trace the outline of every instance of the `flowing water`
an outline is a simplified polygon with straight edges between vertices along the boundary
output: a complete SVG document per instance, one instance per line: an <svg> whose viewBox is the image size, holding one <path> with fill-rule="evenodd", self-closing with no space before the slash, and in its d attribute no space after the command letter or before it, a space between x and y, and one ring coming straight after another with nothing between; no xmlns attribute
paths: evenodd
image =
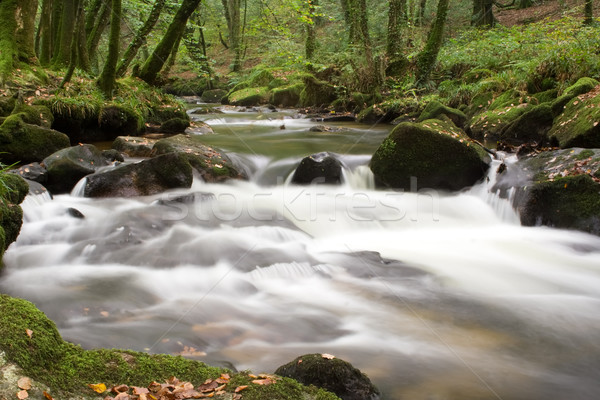
<svg viewBox="0 0 600 400"><path fill-rule="evenodd" d="M352 363L371 377L386 399L594 399L600 397L600 237L559 229L521 227L507 202L488 192L494 178L458 195L425 190L406 192L375 190L367 165L370 157L391 127L338 124L346 129L338 133L314 133L307 130L315 124L287 113L232 113L204 116L218 134L206 136L206 142L233 152L233 157L249 171L251 181L210 184L196 181L191 189L132 199L87 199L74 194L57 196L52 200L32 196L24 201L25 222L18 240L6 253L0 291L32 300L55 321L64 338L87 347L113 347L178 354L210 363L268 373L303 353L331 353ZM288 179L302 156L325 150L337 153L345 165L342 186L295 186ZM69 207L84 213L84 220L70 216Z"/></svg>

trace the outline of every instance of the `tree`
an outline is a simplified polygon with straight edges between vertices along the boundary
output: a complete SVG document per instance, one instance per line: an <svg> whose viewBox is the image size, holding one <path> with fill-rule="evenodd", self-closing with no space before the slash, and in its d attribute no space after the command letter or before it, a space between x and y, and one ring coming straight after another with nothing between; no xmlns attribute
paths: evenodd
<svg viewBox="0 0 600 400"><path fill-rule="evenodd" d="M61 67L69 65L71 52L71 44L74 39L75 26L77 5L79 0L60 0L62 7L58 32L57 40L53 48L53 56L52 63L56 66Z"/></svg>
<svg viewBox="0 0 600 400"><path fill-rule="evenodd" d="M316 29L316 8L318 5L318 0L307 0L308 10L306 29L305 52L305 56L307 60L312 60L316 49L317 44Z"/></svg>
<svg viewBox="0 0 600 400"><path fill-rule="evenodd" d="M112 0L111 5L111 16L110 31L108 47L108 55L102 72L97 82L100 89L102 91L106 98L112 98L114 88L116 79L116 68L119 56L120 32L121 17L122 13L121 6L121 0Z"/></svg>
<svg viewBox="0 0 600 400"><path fill-rule="evenodd" d="M91 62L96 68L97 62L97 51L101 37L107 25L110 18L110 12L111 8L109 4L109 0L103 0L100 9L97 11L96 18L89 23L86 23L86 33L89 28L89 33L86 34L87 38L86 45L88 54L91 55Z"/></svg>
<svg viewBox="0 0 600 400"><path fill-rule="evenodd" d="M584 24L588 25L592 25L594 23L593 12L593 0L585 0L584 13Z"/></svg>
<svg viewBox="0 0 600 400"><path fill-rule="evenodd" d="M448 11L449 0L439 0L437 10L437 14L435 20L430 29L425 47L416 57L416 86L421 86L426 83L434 66L440 49L442 44L444 28Z"/></svg>
<svg viewBox="0 0 600 400"><path fill-rule="evenodd" d="M184 0L174 17L165 34L154 50L150 57L145 62L140 72L139 77L150 84L156 83L158 75L172 51L173 47L180 37L185 28L189 18L203 0Z"/></svg>
<svg viewBox="0 0 600 400"><path fill-rule="evenodd" d="M36 43L35 47L39 60L42 65L49 65L52 55L52 24L53 4L53 0L43 0L41 13L36 38Z"/></svg>
<svg viewBox="0 0 600 400"><path fill-rule="evenodd" d="M493 0L473 0L473 9L471 23L472 26L490 28L494 26L496 22L493 12L492 8L493 4Z"/></svg>
<svg viewBox="0 0 600 400"><path fill-rule="evenodd" d="M234 53L234 60L231 66L232 72L237 72L241 69L242 39L241 5L241 0L222 0L228 29L229 43L229 47ZM244 0L244 5L246 8L246 0ZM245 16L246 12L244 12Z"/></svg>
<svg viewBox="0 0 600 400"><path fill-rule="evenodd" d="M387 46L386 50L389 58L393 59L402 53L402 34L401 27L406 24L406 0L390 0L389 3L388 24L387 39Z"/></svg>
<svg viewBox="0 0 600 400"><path fill-rule="evenodd" d="M166 1L167 0L156 0L150 13L144 24L136 33L135 37L126 50L117 67L117 77L121 77L124 76L127 69L135 57L140 47L145 44L146 38L153 28L158 20Z"/></svg>
<svg viewBox="0 0 600 400"><path fill-rule="evenodd" d="M6 80L10 75L21 63L30 64L37 63L34 47L35 41L35 21L38 5L38 0L0 0L0 21L2 21L0 28L0 85L4 85Z"/></svg>

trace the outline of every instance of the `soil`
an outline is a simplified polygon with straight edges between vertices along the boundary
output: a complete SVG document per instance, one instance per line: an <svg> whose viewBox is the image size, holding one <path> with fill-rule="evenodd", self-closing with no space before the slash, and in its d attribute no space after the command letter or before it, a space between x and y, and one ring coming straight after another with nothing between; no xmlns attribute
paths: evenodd
<svg viewBox="0 0 600 400"><path fill-rule="evenodd" d="M494 14L499 23L504 26L522 25L547 19L551 21L568 16L579 17L583 20L583 14L584 2L581 0L558 0L534 1L534 6L524 9L513 9L509 8L503 9L496 7L494 9ZM600 3L596 2L594 4L593 14L597 19L600 15Z"/></svg>

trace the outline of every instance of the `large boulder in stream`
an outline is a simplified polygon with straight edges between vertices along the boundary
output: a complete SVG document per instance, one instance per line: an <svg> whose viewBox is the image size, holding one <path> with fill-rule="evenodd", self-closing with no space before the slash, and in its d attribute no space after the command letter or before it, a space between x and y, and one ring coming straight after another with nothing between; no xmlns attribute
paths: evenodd
<svg viewBox="0 0 600 400"><path fill-rule="evenodd" d="M459 190L474 184L482 178L489 167L490 159L489 155L484 148L469 139L465 133L448 120L427 120L421 123L413 123L405 122L397 125L376 151L371 160L370 167L374 174L378 184L398 189L411 190L423 189Z"/></svg>
<svg viewBox="0 0 600 400"><path fill-rule="evenodd" d="M48 172L47 182L45 184L49 191L54 194L70 192L77 182L84 177L95 172L100 168L109 164L99 149L90 144L83 144L66 148L54 153L43 160L43 164Z"/></svg>
<svg viewBox="0 0 600 400"><path fill-rule="evenodd" d="M130 157L151 157L154 145L157 141L157 139L147 138L143 137L127 136L119 136L113 141L112 148L118 151L126 154Z"/></svg>
<svg viewBox="0 0 600 400"><path fill-rule="evenodd" d="M193 171L187 157L180 153L169 153L136 163L122 166L103 172L88 176L84 190L84 197L132 197L157 194L173 188L190 188L193 181Z"/></svg>
<svg viewBox="0 0 600 400"><path fill-rule="evenodd" d="M542 225L560 228L581 230L600 236L600 149L573 148L528 155L517 162L499 170L496 184L494 190L506 197L512 192L513 205L519 213L522 224L528 226Z"/></svg>
<svg viewBox="0 0 600 400"><path fill-rule="evenodd" d="M323 152L303 158L302 160L296 169L292 178L292 182L296 184L309 184L313 183L320 184L339 184L342 180L342 165L340 161L328 152Z"/></svg>
<svg viewBox="0 0 600 400"><path fill-rule="evenodd" d="M247 179L245 173L236 166L229 157L217 149L212 148L201 143L198 139L198 137L185 135L178 135L160 140L154 144L154 153L158 155L170 153L176 153L184 155L193 168L197 170L206 182L220 182L229 179Z"/></svg>
<svg viewBox="0 0 600 400"><path fill-rule="evenodd" d="M299 357L289 363L279 367L274 373L278 375L291 378L306 385L313 385L317 387L322 388L334 393L343 400L374 400L379 399L380 392L372 383L367 376L347 362L328 354L308 354Z"/></svg>

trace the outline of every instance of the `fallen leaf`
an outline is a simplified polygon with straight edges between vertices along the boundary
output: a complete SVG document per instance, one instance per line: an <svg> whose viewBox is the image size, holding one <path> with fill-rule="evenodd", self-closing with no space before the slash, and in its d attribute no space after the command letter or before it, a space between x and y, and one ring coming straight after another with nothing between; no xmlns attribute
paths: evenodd
<svg viewBox="0 0 600 400"><path fill-rule="evenodd" d="M100 315L104 317L108 317L110 315L108 311L102 311L101 310Z"/></svg>
<svg viewBox="0 0 600 400"><path fill-rule="evenodd" d="M265 378L267 379L256 379L251 382L258 385L262 385L266 386L275 383L275 381L274 380L270 378Z"/></svg>
<svg viewBox="0 0 600 400"><path fill-rule="evenodd" d="M216 381L212 381L212 379L210 382L206 382L202 385L200 385L197 389L201 392L207 392L214 391L219 385Z"/></svg>
<svg viewBox="0 0 600 400"><path fill-rule="evenodd" d="M22 390L17 393L17 397L19 400L23 400L28 398L29 396L28 392L26 390Z"/></svg>
<svg viewBox="0 0 600 400"><path fill-rule="evenodd" d="M102 383L97 383L99 384L88 384L88 388L89 387L94 391L97 393L104 393L107 389L106 385Z"/></svg>
<svg viewBox="0 0 600 400"><path fill-rule="evenodd" d="M48 400L54 400L52 396L48 393L45 391L43 391L43 393L44 397Z"/></svg>
<svg viewBox="0 0 600 400"><path fill-rule="evenodd" d="M146 394L149 393L149 389L148 388L132 386L133 394L136 395Z"/></svg>
<svg viewBox="0 0 600 400"><path fill-rule="evenodd" d="M238 393L248 388L248 385L241 385L243 386L239 386L235 388L234 393Z"/></svg>
<svg viewBox="0 0 600 400"><path fill-rule="evenodd" d="M327 359L334 359L335 357L336 356L327 353L323 353L325 354L322 354L322 358Z"/></svg>
<svg viewBox="0 0 600 400"><path fill-rule="evenodd" d="M28 329L26 329L26 333L29 338L32 338L33 332L32 330Z"/></svg>
<svg viewBox="0 0 600 400"><path fill-rule="evenodd" d="M127 385L121 384L123 385L119 385L112 388L111 391L114 393L121 393L126 392L130 389L129 388Z"/></svg>
<svg viewBox="0 0 600 400"><path fill-rule="evenodd" d="M23 377L18 380L17 384L20 389L27 390L31 389L31 382L30 378L26 377Z"/></svg>

